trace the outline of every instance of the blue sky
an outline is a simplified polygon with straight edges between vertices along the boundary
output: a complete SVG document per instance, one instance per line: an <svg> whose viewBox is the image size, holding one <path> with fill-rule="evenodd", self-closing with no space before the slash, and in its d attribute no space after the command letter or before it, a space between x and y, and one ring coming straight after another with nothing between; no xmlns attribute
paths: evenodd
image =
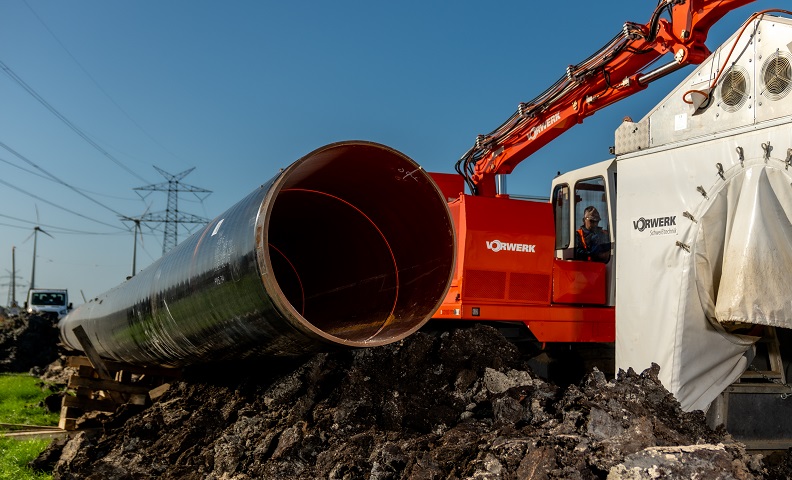
<svg viewBox="0 0 792 480"><path fill-rule="evenodd" d="M276 2L272 1L78 1L0 0L0 60L10 71L0 71L0 153L0 305L7 304L12 246L16 246L17 283L30 284L33 238L27 240L37 222L55 238L39 234L35 286L69 289L75 305L120 284L131 271L133 238L130 224L119 221L118 213L132 217L165 210L166 194L153 192L143 201L133 188L166 181L152 166L174 174L196 167L182 182L214 191L203 202L187 193L180 197L180 211L212 219L306 153L331 142L356 138L380 142L404 152L430 171L453 172L453 164L473 143L477 134L489 133L510 115L521 101L530 100L561 76L567 66L585 59L619 32L624 21L647 22L656 1L614 0L605 3L509 1L401 2L353 1ZM625 115L639 119L687 74L680 72L595 115L522 163L508 179L509 193L548 196L550 181L557 171L567 171L607 158L614 130ZM783 5L777 1L758 1L731 13L710 31L709 47L715 49L754 11ZM140 270L162 255L162 225L153 231L145 227L137 261ZM16 294L21 303L26 290L20 287ZM180 241L190 234L180 228Z"/></svg>

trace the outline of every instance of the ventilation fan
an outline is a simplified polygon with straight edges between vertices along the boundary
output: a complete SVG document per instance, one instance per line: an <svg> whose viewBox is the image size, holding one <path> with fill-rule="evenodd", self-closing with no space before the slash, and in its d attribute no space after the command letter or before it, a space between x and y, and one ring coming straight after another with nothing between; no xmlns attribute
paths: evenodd
<svg viewBox="0 0 792 480"><path fill-rule="evenodd" d="M778 100L786 96L792 88L792 64L789 54L776 51L773 55L766 60L762 67L761 76L764 86L762 93L765 97L771 100Z"/></svg>
<svg viewBox="0 0 792 480"><path fill-rule="evenodd" d="M749 88L750 88L748 75L745 69L741 66L735 65L728 69L724 74L721 81L719 89L721 100L721 107L728 112L734 112L741 108L746 101L749 95Z"/></svg>

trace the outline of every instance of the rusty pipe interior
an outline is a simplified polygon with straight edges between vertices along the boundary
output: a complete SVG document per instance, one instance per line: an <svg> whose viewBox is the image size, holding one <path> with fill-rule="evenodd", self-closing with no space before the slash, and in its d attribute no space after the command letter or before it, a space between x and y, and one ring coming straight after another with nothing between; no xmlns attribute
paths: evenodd
<svg viewBox="0 0 792 480"><path fill-rule="evenodd" d="M338 197L313 190L289 189L281 191L271 219L268 246L274 274L279 287L295 310L315 327L332 335L352 341L365 341L373 338L394 316L399 294L399 273L393 248L374 221L360 209ZM334 234L340 224L344 230L342 235ZM301 218L298 223L291 222L296 217Z"/></svg>

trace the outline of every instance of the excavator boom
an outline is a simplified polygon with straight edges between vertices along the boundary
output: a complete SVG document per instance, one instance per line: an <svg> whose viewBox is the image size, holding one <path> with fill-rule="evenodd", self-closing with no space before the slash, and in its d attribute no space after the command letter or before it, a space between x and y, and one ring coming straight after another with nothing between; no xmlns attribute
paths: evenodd
<svg viewBox="0 0 792 480"><path fill-rule="evenodd" d="M464 178L473 195L496 196L495 175L510 173L518 164L569 129L597 111L645 88L650 82L687 65L701 63L711 54L705 43L710 27L731 10L748 4L754 0L660 0L649 21L645 24L625 23L622 30L612 40L596 53L579 64L569 66L564 76L532 101L520 104L517 111L497 129L487 135L479 135L475 144L457 163L456 169ZM646 73L640 73L661 57L669 53L674 55L671 62ZM667 12L670 19L660 17Z"/></svg>

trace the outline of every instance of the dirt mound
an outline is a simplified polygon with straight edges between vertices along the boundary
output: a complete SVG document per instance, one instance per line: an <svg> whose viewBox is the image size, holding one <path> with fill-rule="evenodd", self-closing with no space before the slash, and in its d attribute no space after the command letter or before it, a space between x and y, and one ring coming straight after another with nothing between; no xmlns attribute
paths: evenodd
<svg viewBox="0 0 792 480"><path fill-rule="evenodd" d="M435 336L420 332L399 343L379 348L323 354L300 360L271 359L192 369L155 404L137 415L121 412L108 418L102 435L79 434L65 445L54 470L56 478L120 479L161 478L229 479L274 478L307 479L374 479L519 478L548 479L639 478L646 469L691 478L686 473L711 472L711 478L756 478L762 465L723 433L710 431L701 413L683 413L672 396L659 384L656 367L639 375L629 370L610 382L596 370L581 384L564 390L538 379L526 368L517 349L491 328L480 326Z"/></svg>
<svg viewBox="0 0 792 480"><path fill-rule="evenodd" d="M0 372L26 372L35 367L43 368L59 358L59 332L56 321L37 315L22 314L15 317L3 319L0 323Z"/></svg>

